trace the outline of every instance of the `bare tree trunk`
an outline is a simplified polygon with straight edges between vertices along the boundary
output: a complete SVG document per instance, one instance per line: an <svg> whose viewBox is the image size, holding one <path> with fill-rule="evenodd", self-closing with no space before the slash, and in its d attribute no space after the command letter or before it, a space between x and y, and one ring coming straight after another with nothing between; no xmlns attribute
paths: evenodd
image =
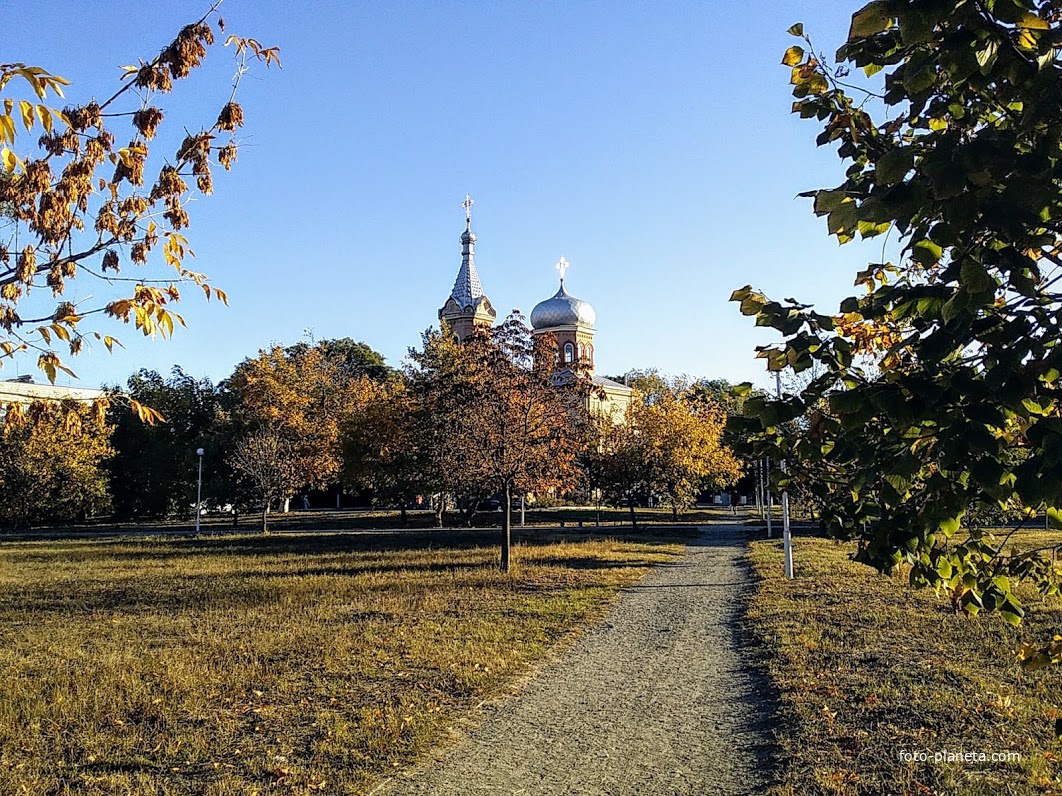
<svg viewBox="0 0 1062 796"><path fill-rule="evenodd" d="M408 526L407 509L406 503L403 499L400 505L400 509L401 525L403 528Z"/></svg>
<svg viewBox="0 0 1062 796"><path fill-rule="evenodd" d="M264 504L262 516L261 532L264 534L268 534L268 524L269 502L267 499Z"/></svg>
<svg viewBox="0 0 1062 796"><path fill-rule="evenodd" d="M443 524L445 505L445 499L443 494L439 493L435 507L436 527L438 528L442 528Z"/></svg>
<svg viewBox="0 0 1062 796"><path fill-rule="evenodd" d="M500 564L502 571L509 572L510 568L511 550L511 485L506 482L504 493L503 528L501 555L501 560Z"/></svg>
<svg viewBox="0 0 1062 796"><path fill-rule="evenodd" d="M677 523L678 519L678 507L676 503L672 503L672 510L673 522Z"/></svg>
<svg viewBox="0 0 1062 796"><path fill-rule="evenodd" d="M635 509L635 502L633 496L629 500L629 507L632 529L636 529L637 527Z"/></svg>

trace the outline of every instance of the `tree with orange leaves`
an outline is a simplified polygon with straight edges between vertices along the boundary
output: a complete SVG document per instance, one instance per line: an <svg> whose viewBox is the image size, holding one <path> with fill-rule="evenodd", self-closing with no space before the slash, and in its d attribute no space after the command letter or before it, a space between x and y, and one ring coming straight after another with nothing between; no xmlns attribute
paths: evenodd
<svg viewBox="0 0 1062 796"><path fill-rule="evenodd" d="M212 167L230 169L237 156L237 133L245 117L234 95L252 60L280 66L277 48L264 47L254 39L227 36L224 44L233 48L238 71L215 120L187 133L174 153L157 165L148 156L165 114L155 101L198 68L224 26L216 1L205 15L185 28L153 58L124 68L121 84L103 101L92 100L58 110L49 103L63 98L69 81L42 68L21 63L0 63L0 206L7 221L0 243L0 361L33 352L40 368L53 382L59 370L73 374L60 356L59 347L76 356L91 336L109 350L119 341L102 330L87 332L87 316L100 315L135 325L144 335L168 337L183 319L171 309L181 297L181 284L200 288L207 297L225 301L225 294L185 263L192 253L184 233L190 222L186 207L195 191L204 196L213 192ZM74 303L66 297L71 282L79 278L99 281L118 291L95 306ZM145 420L158 419L152 411L133 405ZM128 132L116 130L113 119L132 125Z"/></svg>
<svg viewBox="0 0 1062 796"><path fill-rule="evenodd" d="M513 495L573 486L580 478L576 459L585 439L585 403L580 379L559 377L554 373L555 351L546 351L556 343L543 337L536 339L516 312L497 328L479 332L460 344L449 331L427 333L422 350L410 352L413 365L408 375L423 423L419 426L428 465L442 488L455 494L482 497L500 495L504 509L500 567L507 572L511 565L511 506Z"/></svg>

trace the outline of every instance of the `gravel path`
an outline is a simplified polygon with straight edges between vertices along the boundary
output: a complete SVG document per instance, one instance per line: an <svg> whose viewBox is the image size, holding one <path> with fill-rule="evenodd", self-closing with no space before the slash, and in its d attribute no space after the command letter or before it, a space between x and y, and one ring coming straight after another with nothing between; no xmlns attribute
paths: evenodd
<svg viewBox="0 0 1062 796"><path fill-rule="evenodd" d="M373 796L428 794L432 796L596 794L620 795L761 794L770 778L768 721L774 709L770 689L745 663L739 631L740 593L749 586L749 576L741 560L745 547L742 531L734 526L707 526L680 561L656 568L641 583L626 590L605 620L535 676L516 697L498 702L489 718L436 760L377 787Z"/></svg>

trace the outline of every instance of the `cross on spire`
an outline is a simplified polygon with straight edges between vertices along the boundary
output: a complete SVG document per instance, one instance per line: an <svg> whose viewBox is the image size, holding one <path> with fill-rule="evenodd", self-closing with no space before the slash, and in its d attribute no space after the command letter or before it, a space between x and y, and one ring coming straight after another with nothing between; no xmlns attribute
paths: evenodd
<svg viewBox="0 0 1062 796"><path fill-rule="evenodd" d="M471 220L471 209L475 201L467 194L461 206L465 209L466 217L466 225L470 230Z"/></svg>
<svg viewBox="0 0 1062 796"><path fill-rule="evenodd" d="M569 262L563 255L554 266L560 275L561 286L563 287L566 272L570 266Z"/></svg>

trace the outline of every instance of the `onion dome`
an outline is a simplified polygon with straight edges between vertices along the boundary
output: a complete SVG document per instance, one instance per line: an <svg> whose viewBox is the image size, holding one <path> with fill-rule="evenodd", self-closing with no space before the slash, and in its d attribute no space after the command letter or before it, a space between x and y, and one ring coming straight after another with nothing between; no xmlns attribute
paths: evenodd
<svg viewBox="0 0 1062 796"><path fill-rule="evenodd" d="M536 305L531 313L530 319L533 329L540 330L566 326L575 326L592 327L596 321L596 312L590 304L567 293L564 284L564 274L570 264L563 256L556 266L561 275L560 288L554 296Z"/></svg>

